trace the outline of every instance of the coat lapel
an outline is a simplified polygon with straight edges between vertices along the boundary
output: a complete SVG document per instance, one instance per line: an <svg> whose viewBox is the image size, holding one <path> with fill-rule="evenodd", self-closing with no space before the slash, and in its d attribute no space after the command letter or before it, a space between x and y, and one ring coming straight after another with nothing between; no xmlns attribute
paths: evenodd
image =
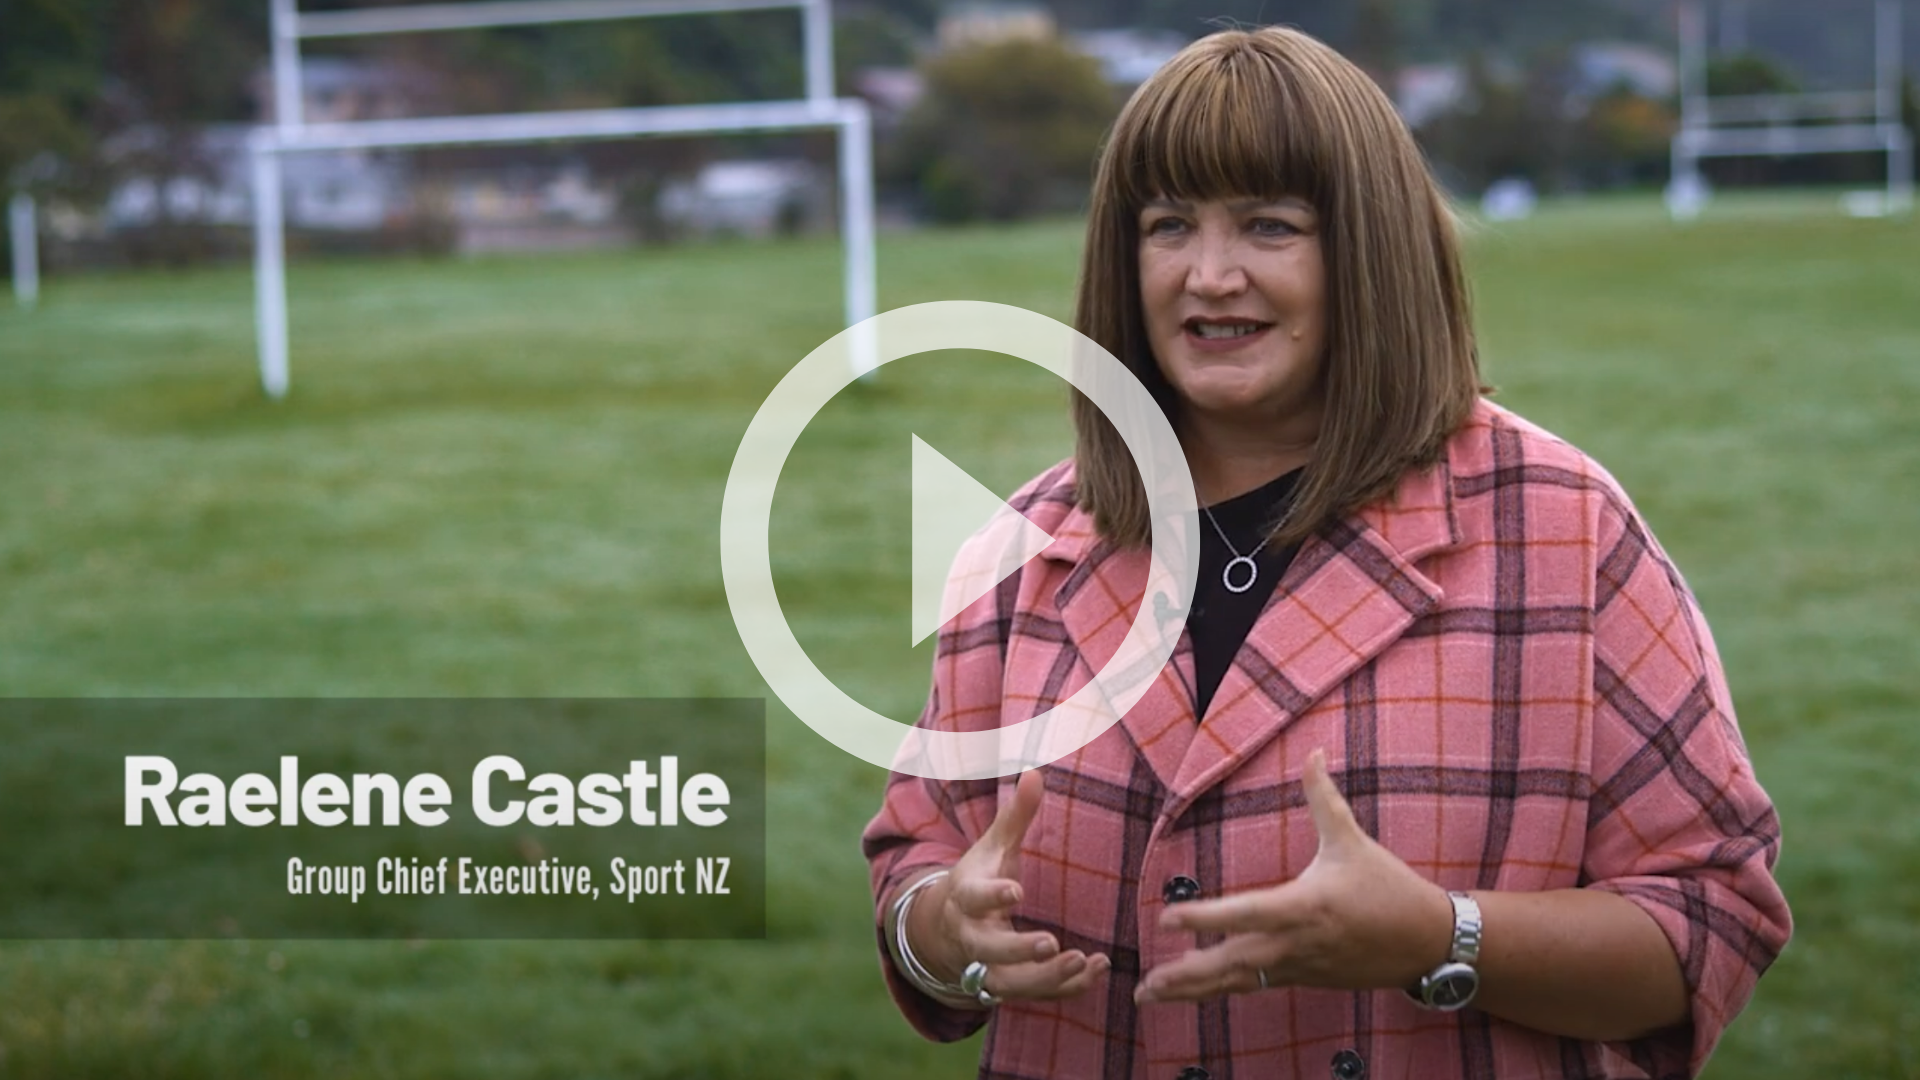
<svg viewBox="0 0 1920 1080"><path fill-rule="evenodd" d="M1415 567L1420 558L1459 542L1448 467L1444 462L1403 482L1391 502L1370 507L1318 533L1305 542L1229 669L1175 774L1166 815L1177 817L1194 798L1235 771L1311 706L1387 648L1444 599L1442 589Z"/></svg>
<svg viewBox="0 0 1920 1080"><path fill-rule="evenodd" d="M1055 533L1056 541L1041 551L1041 556L1070 564L1070 569L1053 597L1066 636L1089 669L1097 672L1117 651L1139 609L1148 575L1149 555L1145 550L1119 550L1096 536L1089 516L1077 508ZM1148 764L1163 786L1170 788L1192 740L1196 725L1189 687L1193 679L1191 643L1184 631L1173 658L1158 672L1142 699L1124 714L1119 725L1134 749ZM1158 616L1168 620L1179 618L1179 612L1167 611Z"/></svg>
<svg viewBox="0 0 1920 1080"><path fill-rule="evenodd" d="M1441 588L1415 567L1421 558L1459 542L1449 467L1445 461L1403 481L1391 501L1370 507L1309 538L1297 555L1217 691L1204 724L1196 723L1191 687L1194 679L1190 637L1183 632L1178 649L1143 698L1121 718L1120 728L1172 796L1162 813L1176 817L1195 797L1239 767L1309 707L1393 643L1444 598ZM1069 565L1054 598L1064 632L1085 663L1096 671L1116 650L1138 610L1147 576L1148 554L1143 550L1119 550L1096 536L1090 516L1077 508L1063 521L1042 556Z"/></svg>

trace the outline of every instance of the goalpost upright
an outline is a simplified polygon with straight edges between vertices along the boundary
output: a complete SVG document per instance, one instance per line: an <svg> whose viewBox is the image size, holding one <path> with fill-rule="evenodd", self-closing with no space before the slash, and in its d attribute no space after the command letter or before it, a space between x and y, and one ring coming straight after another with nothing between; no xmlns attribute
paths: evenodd
<svg viewBox="0 0 1920 1080"><path fill-rule="evenodd" d="M288 342L281 162L285 155L329 151L825 129L836 130L844 262L844 318L851 327L876 313L871 119L864 101L833 97L830 0L479 0L312 13L299 13L295 0L270 0L275 123L254 130L249 146L254 190L256 315L261 382L269 398L283 398L289 386ZM302 112L300 42L304 39L455 30L798 7L802 14L806 97L794 100L319 123L307 124ZM861 334L852 343L853 367L861 375L877 367L872 337Z"/></svg>
<svg viewBox="0 0 1920 1080"><path fill-rule="evenodd" d="M39 293L39 262L37 238L37 218L34 199L23 190L12 195L8 205L13 289L16 305L23 310L30 310L36 306Z"/></svg>

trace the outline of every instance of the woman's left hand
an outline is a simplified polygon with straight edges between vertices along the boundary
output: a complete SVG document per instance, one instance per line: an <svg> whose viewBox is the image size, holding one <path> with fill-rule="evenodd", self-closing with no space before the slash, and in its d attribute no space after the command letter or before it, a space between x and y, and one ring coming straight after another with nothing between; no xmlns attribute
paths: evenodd
<svg viewBox="0 0 1920 1080"><path fill-rule="evenodd" d="M1315 750L1309 759L1303 786L1320 841L1316 857L1295 880L1275 887L1209 901L1192 901L1168 906L1159 923L1166 930L1227 933L1224 941L1149 971L1135 992L1136 1002L1186 1001L1284 986L1366 989L1407 987L1444 961L1451 947L1453 908L1443 889L1424 878L1362 830L1328 774L1323 751Z"/></svg>

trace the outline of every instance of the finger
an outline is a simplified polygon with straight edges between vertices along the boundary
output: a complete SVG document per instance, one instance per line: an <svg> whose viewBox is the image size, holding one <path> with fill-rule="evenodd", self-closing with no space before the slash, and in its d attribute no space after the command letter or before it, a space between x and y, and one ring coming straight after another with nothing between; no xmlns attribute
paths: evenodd
<svg viewBox="0 0 1920 1080"><path fill-rule="evenodd" d="M1111 970L1111 962L1105 954L1093 954L1088 956L1086 965L1077 975L1073 975L1048 992L1034 994L1035 999L1050 1000L1061 1000L1079 996L1089 990Z"/></svg>
<svg viewBox="0 0 1920 1080"><path fill-rule="evenodd" d="M1238 933L1280 933L1299 925L1304 919L1305 893L1290 883L1272 888L1204 901L1193 901L1167 906L1160 918L1161 928L1174 931Z"/></svg>
<svg viewBox="0 0 1920 1080"><path fill-rule="evenodd" d="M1052 999L1063 999L1077 996L1089 990L1111 970L1111 962L1106 954L1093 954L1088 957L1088 964L1080 974L1072 977L1058 987L1052 995Z"/></svg>
<svg viewBox="0 0 1920 1080"><path fill-rule="evenodd" d="M983 839L1008 852L1017 852L1022 844L1025 834L1038 812L1044 792L1044 775L1038 770L1030 770L1022 773L1016 785L1014 797L998 814Z"/></svg>
<svg viewBox="0 0 1920 1080"><path fill-rule="evenodd" d="M1257 970L1277 962L1277 956L1270 956L1270 943L1254 935L1238 935L1210 948L1190 951L1179 959L1150 970L1136 991L1136 1001L1196 1000L1225 993L1258 988Z"/></svg>
<svg viewBox="0 0 1920 1080"><path fill-rule="evenodd" d="M984 985L991 993L1003 998L1030 999L1056 999L1079 991L1070 988L1079 983L1086 984L1095 963L1081 950L1071 950L1047 961L990 965ZM1106 961L1100 961L1103 970Z"/></svg>
<svg viewBox="0 0 1920 1080"><path fill-rule="evenodd" d="M1355 818L1349 805L1331 779L1327 769L1324 750L1316 749L1310 754L1303 784L1309 807L1323 848L1330 843L1343 843L1364 835Z"/></svg>
<svg viewBox="0 0 1920 1080"><path fill-rule="evenodd" d="M1001 926L971 920L962 924L958 937L963 955L970 961L977 960L990 965L1041 962L1057 959L1060 954L1059 942L1052 934L1045 932L1017 932Z"/></svg>
<svg viewBox="0 0 1920 1080"><path fill-rule="evenodd" d="M1018 881L1000 877L968 877L953 882L948 894L949 901L963 914L971 918L986 918L1009 912L1022 899L1023 891Z"/></svg>
<svg viewBox="0 0 1920 1080"><path fill-rule="evenodd" d="M1257 993L1267 989L1259 982L1257 972L1241 970L1154 987L1142 986L1135 991L1136 1004L1183 1002L1197 1002L1237 994Z"/></svg>

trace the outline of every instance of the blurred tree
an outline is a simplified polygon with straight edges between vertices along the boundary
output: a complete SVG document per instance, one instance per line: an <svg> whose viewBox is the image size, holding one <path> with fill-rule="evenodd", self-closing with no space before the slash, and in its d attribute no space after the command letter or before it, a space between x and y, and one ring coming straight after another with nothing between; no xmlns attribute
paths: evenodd
<svg viewBox="0 0 1920 1080"><path fill-rule="evenodd" d="M422 73L436 111L467 113L795 98L803 93L803 55L799 24L789 11L713 13L696 18L648 19L509 28L446 34L374 37L349 47L349 52Z"/></svg>
<svg viewBox="0 0 1920 1080"><path fill-rule="evenodd" d="M1624 87L1619 87L1595 100L1579 123L1575 136L1577 148L1571 164L1583 186L1655 185L1663 181L1669 172L1671 139L1678 127L1678 117L1671 103L1643 97Z"/></svg>
<svg viewBox="0 0 1920 1080"><path fill-rule="evenodd" d="M1473 54L1465 65L1466 89L1458 106L1428 121L1415 133L1443 181L1460 193L1476 193L1498 179L1519 176L1548 191L1662 183L1669 167L1670 140L1678 125L1674 102L1645 98L1623 83L1592 99L1578 90L1572 58L1566 49L1538 49L1522 70Z"/></svg>
<svg viewBox="0 0 1920 1080"><path fill-rule="evenodd" d="M1717 96L1796 92L1802 88L1792 76L1769 58L1749 52L1712 58L1706 67L1707 94Z"/></svg>
<svg viewBox="0 0 1920 1080"><path fill-rule="evenodd" d="M1502 72L1483 55L1475 52L1466 63L1466 91L1460 106L1429 121L1418 133L1423 146L1451 186L1475 192L1502 177L1523 177L1541 185L1554 173L1554 150L1560 141L1559 128L1565 126L1556 104L1539 102L1523 72Z"/></svg>
<svg viewBox="0 0 1920 1080"><path fill-rule="evenodd" d="M846 13L835 12L835 68L838 93L852 95L859 72L872 67L909 67L914 63L916 52L913 27L897 16L876 9L856 9Z"/></svg>
<svg viewBox="0 0 1920 1080"><path fill-rule="evenodd" d="M836 19L868 14L883 15L908 27L916 34L930 34L936 27L944 4L942 0L838 0L834 5Z"/></svg>
<svg viewBox="0 0 1920 1080"><path fill-rule="evenodd" d="M1119 105L1095 61L1055 41L1012 41L966 47L938 56L924 65L925 95L905 120L888 172L918 188L927 211L938 220L1005 219L1078 208L1084 200L1097 147Z"/></svg>
<svg viewBox="0 0 1920 1080"><path fill-rule="evenodd" d="M14 190L42 191L72 177L77 164L83 162L92 147L85 121L68 110L57 94L42 92L0 93L0 198Z"/></svg>
<svg viewBox="0 0 1920 1080"><path fill-rule="evenodd" d="M1402 57L1399 26L1394 0L1359 0L1355 13L1348 56L1391 94Z"/></svg>
<svg viewBox="0 0 1920 1080"><path fill-rule="evenodd" d="M1517 0L1381 0L1378 10L1390 14L1395 30L1397 63L1447 59L1475 49L1496 49L1518 56L1543 47L1588 39L1662 40L1671 37L1670 0L1556 0L1546 3ZM1076 29L1127 27L1170 29L1196 37L1224 26L1292 25L1359 57L1373 47L1366 39L1377 30L1378 13L1364 11L1374 0L1052 0L1051 7L1064 26Z"/></svg>
<svg viewBox="0 0 1920 1080"><path fill-rule="evenodd" d="M15 185L43 188L73 182L92 149L90 114L103 74L95 21L87 4L74 0L11 0L0 4L0 197ZM57 171L36 167L28 177L28 162L53 162Z"/></svg>
<svg viewBox="0 0 1920 1080"><path fill-rule="evenodd" d="M101 163L109 178L139 177L155 185L157 221L139 234L131 253L136 260L180 264L208 256L214 249L212 231L204 222L178 214L170 193L182 182L216 183L216 164L207 157L200 130L209 121L245 122L254 114L251 77L265 50L266 7L255 0L102 0L99 25L106 68L96 109L96 127L102 134Z"/></svg>
<svg viewBox="0 0 1920 1080"><path fill-rule="evenodd" d="M799 97L804 93L803 55L799 24L790 11L709 14L697 18L651 19L369 39L356 52L415 74L423 92L421 111L451 114L494 113L536 110L648 106ZM807 135L728 138L709 136L606 140L546 147L511 145L413 150L407 156L422 187L430 192L448 192L463 175L551 170L564 163L578 163L619 190L619 214L646 240L666 235L655 211L656 195L670 179L692 173L709 160L729 152L831 159L831 146Z"/></svg>
<svg viewBox="0 0 1920 1080"><path fill-rule="evenodd" d="M33 160L34 185L82 203L101 197L117 180L134 175L150 179L162 193L178 180L210 175L196 132L206 121L245 121L251 114L249 73L265 49L265 7L254 0L14 0L0 4L0 188L21 177L21 165ZM164 197L157 202L162 224L152 234L155 256L177 263L202 246L196 228L170 220L171 203Z"/></svg>

